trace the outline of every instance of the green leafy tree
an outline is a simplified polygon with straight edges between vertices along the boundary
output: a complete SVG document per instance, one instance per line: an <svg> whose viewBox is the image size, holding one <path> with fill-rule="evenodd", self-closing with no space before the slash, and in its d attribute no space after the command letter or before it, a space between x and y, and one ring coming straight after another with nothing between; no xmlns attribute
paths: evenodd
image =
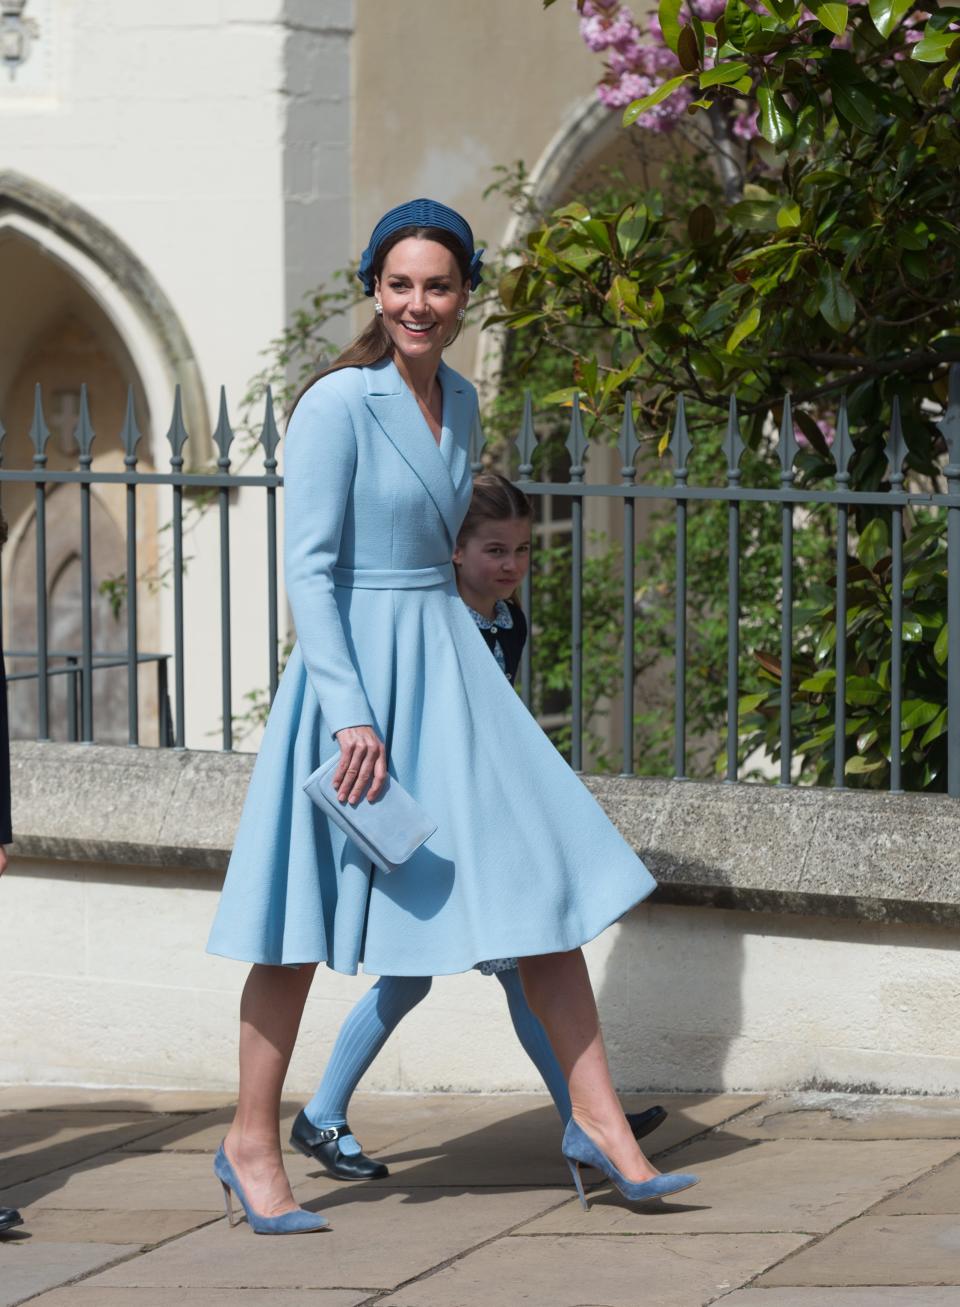
<svg viewBox="0 0 960 1307"><path fill-rule="evenodd" d="M960 99L954 87L960 64L960 9L899 3L803 6L784 0L757 8L732 0L714 23L682 18L679 2L664 0L660 22L680 65L674 76L625 111L628 124L692 82L699 98L691 108L757 107L762 140L744 146L742 193L734 199L676 205L644 192L615 207L570 203L531 228L523 256L501 280L502 311L493 320L516 333L520 359L549 351L568 359L568 389L578 389L596 432L613 429L625 402L633 403L640 426L664 445L677 393L686 393L694 442L718 452L717 433L731 392L738 397L749 450L772 471L773 400L790 391L804 445L796 463L801 484L824 484L833 476L833 417L841 391L847 394L856 451L849 467L851 488L875 490L887 485L886 441L894 398L902 412L907 476L941 488L944 445L936 420L946 397L947 364L960 360ZM908 745L922 756L909 762L913 784L934 789L944 784L938 759L941 681L933 670L946 615L934 588L918 598L926 621L905 617L905 699L935 713ZM852 783L883 784L889 760L888 694L874 703L876 735L861 729L848 685L848 715L853 723L846 771ZM881 662L878 642L889 623L889 588L867 584L850 614L848 660L859 672ZM813 674L829 653L836 604L812 591L798 595L797 664ZM823 720L832 713L830 685L821 681L816 716L800 701L794 721L805 776L822 780L833 766ZM778 695L779 663L769 646L755 649L754 671L771 689L744 712L745 747L772 742L772 709ZM931 522L927 547L932 577L942 565L938 523ZM860 549L872 518L885 524L887 513L877 510L854 515ZM804 566L800 585L825 583L821 568ZM829 543L829 519L804 518ZM866 559L853 557L851 582L861 567L877 576ZM908 515L908 536L922 525Z"/></svg>

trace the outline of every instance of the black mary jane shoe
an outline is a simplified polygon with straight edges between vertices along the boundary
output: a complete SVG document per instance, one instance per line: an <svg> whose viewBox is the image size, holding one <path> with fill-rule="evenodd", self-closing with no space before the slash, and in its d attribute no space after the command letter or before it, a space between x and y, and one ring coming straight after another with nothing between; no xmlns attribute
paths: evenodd
<svg viewBox="0 0 960 1307"><path fill-rule="evenodd" d="M639 1139L647 1135L660 1126L667 1116L667 1112L661 1105L656 1105L642 1112L636 1113L626 1113L626 1119L635 1139Z"/></svg>
<svg viewBox="0 0 960 1307"><path fill-rule="evenodd" d="M0 1233L16 1227L24 1223L20 1213L16 1209L8 1208L0 1208Z"/></svg>
<svg viewBox="0 0 960 1307"><path fill-rule="evenodd" d="M344 1180L369 1180L386 1178L389 1174L388 1168L382 1163L375 1161L361 1152L357 1154L344 1154L339 1148L339 1138L352 1134L348 1125L318 1129L301 1110L293 1124L290 1140L292 1147L302 1154L317 1160L331 1176Z"/></svg>

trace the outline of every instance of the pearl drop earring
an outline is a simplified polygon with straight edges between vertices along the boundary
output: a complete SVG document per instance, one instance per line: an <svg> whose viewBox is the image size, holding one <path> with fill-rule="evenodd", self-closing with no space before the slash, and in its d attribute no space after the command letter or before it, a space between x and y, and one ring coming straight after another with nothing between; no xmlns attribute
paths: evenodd
<svg viewBox="0 0 960 1307"><path fill-rule="evenodd" d="M374 310L375 308L375 314L382 316L383 310L381 302L375 300Z"/></svg>

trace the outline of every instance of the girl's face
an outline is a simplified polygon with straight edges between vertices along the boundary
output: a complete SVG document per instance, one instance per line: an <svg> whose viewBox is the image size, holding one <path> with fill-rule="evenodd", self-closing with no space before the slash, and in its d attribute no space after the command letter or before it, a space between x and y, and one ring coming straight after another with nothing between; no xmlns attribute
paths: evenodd
<svg viewBox="0 0 960 1307"><path fill-rule="evenodd" d="M380 277L375 281L375 294L382 306L382 321L397 350L408 360L422 360L435 355L438 361L444 345L454 336L458 322L458 311L466 308L470 288L464 283L452 252L436 241L411 237L401 241L388 251Z"/></svg>
<svg viewBox="0 0 960 1307"><path fill-rule="evenodd" d="M491 602L509 596L525 577L529 568L531 541L531 518L514 518L503 520L482 522L462 545L458 545L453 554L453 560L458 569L458 580L463 588L471 594Z"/></svg>

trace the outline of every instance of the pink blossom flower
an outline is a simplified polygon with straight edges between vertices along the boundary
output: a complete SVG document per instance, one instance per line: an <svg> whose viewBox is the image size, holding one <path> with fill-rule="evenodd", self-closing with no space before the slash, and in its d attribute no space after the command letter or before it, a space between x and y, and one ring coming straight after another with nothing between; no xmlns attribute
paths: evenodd
<svg viewBox="0 0 960 1307"><path fill-rule="evenodd" d="M755 139L760 135L759 124L759 109L748 109L738 114L734 120L731 128L733 135L742 140L747 141Z"/></svg>
<svg viewBox="0 0 960 1307"><path fill-rule="evenodd" d="M608 30L604 18L598 15L581 18L580 24L580 34L585 43L591 51L599 52L609 48Z"/></svg>
<svg viewBox="0 0 960 1307"><path fill-rule="evenodd" d="M606 53L605 74L597 89L598 99L610 109L619 109L651 94L662 81L679 71L677 57L665 42L659 22L654 15L648 19L646 33L638 26L629 8L618 0L586 0L580 16L580 34L591 51ZM638 118L637 124L641 129L665 132L676 126L693 97L693 87L684 85L663 103L652 108ZM703 0L698 10L704 16L723 9L723 0Z"/></svg>
<svg viewBox="0 0 960 1307"><path fill-rule="evenodd" d="M809 415L819 429L827 446L832 447L836 434L836 425L829 415L821 412L814 412ZM798 445L803 448L813 448L810 441L798 424L795 429L795 434Z"/></svg>
<svg viewBox="0 0 960 1307"><path fill-rule="evenodd" d="M617 81L600 83L598 87L598 98L610 108L621 108L652 93L656 84L649 78L636 73L626 73Z"/></svg>
<svg viewBox="0 0 960 1307"><path fill-rule="evenodd" d="M638 117L635 124L642 129L659 133L668 133L674 130L693 98L693 91L684 83L668 100L654 106Z"/></svg>
<svg viewBox="0 0 960 1307"><path fill-rule="evenodd" d="M610 44L628 41L633 37L637 30L632 14L625 8L621 8L616 14L611 23L608 32L611 39Z"/></svg>

